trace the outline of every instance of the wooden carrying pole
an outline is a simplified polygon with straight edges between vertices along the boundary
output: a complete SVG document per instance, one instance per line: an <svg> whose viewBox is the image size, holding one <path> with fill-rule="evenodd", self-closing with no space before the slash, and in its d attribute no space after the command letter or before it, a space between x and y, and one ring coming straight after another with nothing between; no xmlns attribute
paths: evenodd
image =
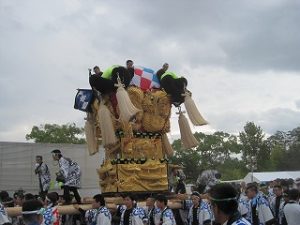
<svg viewBox="0 0 300 225"><path fill-rule="evenodd" d="M74 214L78 214L80 213L72 204L70 205L61 205L57 206L58 210L60 215L64 215L68 214L70 215ZM13 217L21 215L22 209L22 207L9 207L5 209L7 210L8 216ZM168 205L171 209L178 209L182 207L181 201L179 200L171 199L173 200L169 200ZM116 210L117 206L118 205L113 202L115 200L112 198L107 200L106 207L112 212L114 212ZM92 208L92 204L79 204L81 205L77 205L84 210L88 210ZM138 202L138 205L141 206L141 207L146 205L145 201L141 201L143 202ZM120 203L120 199L118 198L116 198L116 202Z"/></svg>

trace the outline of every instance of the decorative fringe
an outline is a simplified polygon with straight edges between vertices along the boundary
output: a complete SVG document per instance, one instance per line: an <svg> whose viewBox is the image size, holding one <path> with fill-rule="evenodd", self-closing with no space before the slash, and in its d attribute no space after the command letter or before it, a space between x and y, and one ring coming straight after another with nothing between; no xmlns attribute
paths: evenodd
<svg viewBox="0 0 300 225"><path fill-rule="evenodd" d="M114 144L118 141L115 135L115 131L114 129L110 111L109 110L107 106L102 101L100 104L100 110L99 108L98 114L100 126L102 137L102 142L104 147L108 146L109 145Z"/></svg>
<svg viewBox="0 0 300 225"><path fill-rule="evenodd" d="M120 111L120 119L124 121L124 122L128 122L133 116L141 110L137 109L132 103L127 92L124 88L118 76L118 84L115 85L119 88L117 90L116 97L118 102L118 106Z"/></svg>
<svg viewBox="0 0 300 225"><path fill-rule="evenodd" d="M93 118L89 118L92 116L88 113L87 120L86 120L84 128L85 132L86 139L88 151L90 156L91 156L99 152L97 139L96 134L96 130L94 125L94 121Z"/></svg>
<svg viewBox="0 0 300 225"><path fill-rule="evenodd" d="M172 157L174 155L174 151L172 147L166 134L163 134L162 137L162 146L163 150L168 157Z"/></svg>
<svg viewBox="0 0 300 225"><path fill-rule="evenodd" d="M202 116L197 108L196 104L195 103L191 97L191 94L187 92L186 91L184 104L187 111L188 116L191 121L193 125L198 126L207 125L208 123Z"/></svg>
<svg viewBox="0 0 300 225"><path fill-rule="evenodd" d="M195 137L194 137L189 125L187 118L184 116L182 112L179 112L179 125L181 136L181 141L185 149L189 149L195 147L199 144Z"/></svg>

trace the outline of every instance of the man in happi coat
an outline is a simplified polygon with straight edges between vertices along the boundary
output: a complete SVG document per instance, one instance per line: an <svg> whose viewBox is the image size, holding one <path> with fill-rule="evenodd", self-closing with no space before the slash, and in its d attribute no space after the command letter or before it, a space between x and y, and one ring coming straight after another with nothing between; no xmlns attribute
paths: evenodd
<svg viewBox="0 0 300 225"><path fill-rule="evenodd" d="M39 155L37 156L36 157L35 174L39 175L38 176L39 183L40 193L39 193L42 198L43 199L44 199L48 192L50 185L51 180L51 176L50 171L47 164L43 162L43 157Z"/></svg>
<svg viewBox="0 0 300 225"><path fill-rule="evenodd" d="M149 196L146 200L146 206L145 210L147 217L144 222L145 224L150 225L155 225L159 224L160 218L160 209L155 206L155 197L151 196Z"/></svg>
<svg viewBox="0 0 300 225"><path fill-rule="evenodd" d="M59 176L59 180L63 182L63 186L62 187L64 191L63 197L65 201L65 204L70 204L71 200L70 191L72 191L77 202L79 205L81 202L81 198L78 191L78 188L80 188L81 171L79 165L75 162L68 158L62 155L60 150L56 149L52 151L53 160L58 161L59 167L59 171L57 174L57 182Z"/></svg>
<svg viewBox="0 0 300 225"><path fill-rule="evenodd" d="M189 211L188 217L189 225L210 225L212 220L212 213L210 207L206 202L202 200L200 195L198 191L197 193L196 191L191 194L191 197L193 204Z"/></svg>
<svg viewBox="0 0 300 225"><path fill-rule="evenodd" d="M94 216L92 220L92 225L111 225L112 216L109 210L105 205L105 200L103 196L104 195L98 194L93 197L93 201L92 205L93 209L96 209Z"/></svg>
<svg viewBox="0 0 300 225"><path fill-rule="evenodd" d="M136 203L135 198L130 194L126 194L124 197L124 203L126 207L121 216L121 218L120 225L144 225L144 222L143 222L147 216L143 208L137 206Z"/></svg>
<svg viewBox="0 0 300 225"><path fill-rule="evenodd" d="M166 197L167 196L161 195L157 195L156 200L156 204L159 209L160 209L161 212L160 223L158 224L163 225L176 225L175 217L174 216L172 211L167 205L168 201Z"/></svg>
<svg viewBox="0 0 300 225"><path fill-rule="evenodd" d="M56 192L52 192L47 194L45 201L46 210L45 211L43 214L43 218L44 218L42 225L59 225L61 224L60 217L57 206L58 202L59 196Z"/></svg>
<svg viewBox="0 0 300 225"><path fill-rule="evenodd" d="M238 199L237 192L233 186L229 184L218 184L216 185L211 187L211 188L209 192L209 198L211 203L212 209L214 215L215 221L217 224L228 225L250 225L250 222L243 218L238 211Z"/></svg>
<svg viewBox="0 0 300 225"><path fill-rule="evenodd" d="M258 187L254 184L249 184L246 190L247 197L251 200L249 201L250 207L250 219L251 224L256 225L266 225L275 224L276 221L274 217L270 208L270 205L266 197L262 195L264 194L258 192Z"/></svg>

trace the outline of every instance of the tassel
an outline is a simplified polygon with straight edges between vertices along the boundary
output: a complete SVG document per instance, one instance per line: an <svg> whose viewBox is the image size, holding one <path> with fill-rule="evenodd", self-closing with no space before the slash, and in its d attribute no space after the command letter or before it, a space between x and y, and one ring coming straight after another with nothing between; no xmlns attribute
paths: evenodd
<svg viewBox="0 0 300 225"><path fill-rule="evenodd" d="M186 92L185 95L185 99L184 104L187 111L188 116L191 121L193 125L198 126L207 125L208 123L202 116L197 108L196 104L195 103L191 97L191 93L190 92Z"/></svg>
<svg viewBox="0 0 300 225"><path fill-rule="evenodd" d="M118 102L118 106L120 111L120 119L125 122L127 122L137 113L142 110L137 109L132 103L127 92L124 88L123 86L124 86L121 82L119 76L117 79L119 83L114 85L118 87L117 91L116 96Z"/></svg>
<svg viewBox="0 0 300 225"><path fill-rule="evenodd" d="M185 149L189 149L195 147L199 144L195 137L194 137L189 125L187 118L182 114L184 113L180 111L179 114L179 125L181 136L181 141Z"/></svg>
<svg viewBox="0 0 300 225"><path fill-rule="evenodd" d="M90 156L91 156L99 152L97 140L95 127L92 119L89 119L89 115L88 114L88 119L86 120L84 128L85 132L86 139L88 151Z"/></svg>
<svg viewBox="0 0 300 225"><path fill-rule="evenodd" d="M117 142L117 138L116 138L110 111L109 110L107 106L101 100L100 106L100 110L99 108L98 114L100 126L102 137L102 142L104 147L108 146L109 145L114 144Z"/></svg>
<svg viewBox="0 0 300 225"><path fill-rule="evenodd" d="M174 155L174 151L172 147L166 134L163 134L162 137L162 147L165 154L167 154L168 157L172 157Z"/></svg>

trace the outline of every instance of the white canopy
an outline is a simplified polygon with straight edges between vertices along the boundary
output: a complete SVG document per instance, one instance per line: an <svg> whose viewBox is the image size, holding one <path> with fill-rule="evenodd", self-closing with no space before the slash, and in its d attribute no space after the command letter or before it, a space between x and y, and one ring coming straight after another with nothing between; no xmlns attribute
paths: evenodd
<svg viewBox="0 0 300 225"><path fill-rule="evenodd" d="M300 171L278 171L276 172L254 172L253 174L250 172L245 176L244 180L246 183L257 182L259 183L262 182L272 181L278 179L290 179L290 178L294 180L300 177ZM252 178L253 175L253 179Z"/></svg>

